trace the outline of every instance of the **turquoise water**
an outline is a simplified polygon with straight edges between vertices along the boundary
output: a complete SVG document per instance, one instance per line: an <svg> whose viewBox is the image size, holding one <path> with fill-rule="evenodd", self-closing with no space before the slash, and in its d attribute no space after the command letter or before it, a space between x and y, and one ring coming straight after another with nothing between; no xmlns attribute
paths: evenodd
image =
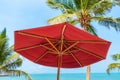
<svg viewBox="0 0 120 80"><path fill-rule="evenodd" d="M120 80L120 73L113 73L109 75L105 73L91 73L91 80ZM79 73L67 73L69 74L65 73L67 74L61 74L60 80L85 80L85 74ZM33 80L56 80L56 74L31 74ZM27 80L23 77L0 77L0 80Z"/></svg>

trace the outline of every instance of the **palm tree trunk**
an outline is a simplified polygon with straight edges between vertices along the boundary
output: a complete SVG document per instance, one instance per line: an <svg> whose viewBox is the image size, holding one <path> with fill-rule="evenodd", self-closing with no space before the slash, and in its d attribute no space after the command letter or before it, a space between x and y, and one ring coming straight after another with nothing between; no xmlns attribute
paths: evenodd
<svg viewBox="0 0 120 80"><path fill-rule="evenodd" d="M91 69L90 65L88 65L86 71L86 80L90 80L90 73Z"/></svg>

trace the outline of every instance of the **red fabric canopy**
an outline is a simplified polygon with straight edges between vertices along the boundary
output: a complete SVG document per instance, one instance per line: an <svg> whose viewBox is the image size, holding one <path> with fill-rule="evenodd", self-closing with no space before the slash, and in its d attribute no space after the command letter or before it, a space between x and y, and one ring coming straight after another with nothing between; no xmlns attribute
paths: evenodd
<svg viewBox="0 0 120 80"><path fill-rule="evenodd" d="M79 29L72 25L65 22L66 23L63 23L52 25L41 27L29 29L15 31L15 46L14 48L16 52L17 52L28 59L36 63L43 65L57 67L67 68L71 68L82 67L97 62L106 58L106 56L108 49L110 45L110 42L100 38L92 35L84 31Z"/></svg>

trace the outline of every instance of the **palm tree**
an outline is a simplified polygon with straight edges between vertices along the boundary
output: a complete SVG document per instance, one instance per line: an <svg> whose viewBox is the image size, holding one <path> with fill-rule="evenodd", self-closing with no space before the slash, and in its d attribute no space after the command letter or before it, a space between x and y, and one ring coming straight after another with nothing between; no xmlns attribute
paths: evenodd
<svg viewBox="0 0 120 80"><path fill-rule="evenodd" d="M63 13L55 17L48 20L48 23L52 24L64 22L69 22L75 25L76 24L80 24L80 25L83 29L84 30L90 32L92 34L97 36L96 30L93 24L91 23L94 22L98 22L98 24L99 24L106 27L106 28L110 28L113 27L116 31L120 31L120 18L105 17L106 13L110 12L111 9L116 5L120 5L120 1L118 0L47 0L47 2L48 6L49 6L54 9L58 9ZM87 70L86 79L86 80L90 80L90 66L88 66L86 72Z"/></svg>
<svg viewBox="0 0 120 80"><path fill-rule="evenodd" d="M8 74L7 75L15 76L19 76L24 75L28 80L32 80L30 76L25 72L20 70L16 70L16 68L21 66L22 64L22 60L18 54L17 53L13 53L13 46L9 47L8 44L8 39L6 35L6 29L4 29L0 34L0 74L4 74L2 75L6 74L4 75Z"/></svg>
<svg viewBox="0 0 120 80"><path fill-rule="evenodd" d="M118 69L120 69L120 63L116 62L117 63L112 63L108 65L107 70L106 70L109 75L110 71L117 68ZM115 54L113 55L112 56L113 60L118 61L116 60L120 60L120 54Z"/></svg>

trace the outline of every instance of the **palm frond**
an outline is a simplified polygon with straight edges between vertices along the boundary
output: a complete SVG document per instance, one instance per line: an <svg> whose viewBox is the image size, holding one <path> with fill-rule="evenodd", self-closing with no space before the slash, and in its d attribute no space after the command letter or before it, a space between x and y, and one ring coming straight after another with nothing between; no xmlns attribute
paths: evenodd
<svg viewBox="0 0 120 80"><path fill-rule="evenodd" d="M116 60L114 61L120 60L120 54L115 54L113 55L112 56L113 60Z"/></svg>
<svg viewBox="0 0 120 80"><path fill-rule="evenodd" d="M69 20L68 22L72 24L73 25L79 24L79 20Z"/></svg>
<svg viewBox="0 0 120 80"><path fill-rule="evenodd" d="M3 65L6 65L14 61L16 61L19 57L20 56L16 53L14 53L10 55L7 57L8 58L3 61Z"/></svg>
<svg viewBox="0 0 120 80"><path fill-rule="evenodd" d="M6 36L6 29L4 29L0 34L0 58L1 56L0 60L0 64L2 64L2 61L8 56L4 56L4 54L3 54L8 48L8 43L7 42L8 40Z"/></svg>
<svg viewBox="0 0 120 80"><path fill-rule="evenodd" d="M120 31L120 19L119 18L105 17L102 16L98 17L94 17L91 19L98 21L99 24L108 28L109 29L112 27L113 28L117 31Z"/></svg>
<svg viewBox="0 0 120 80"><path fill-rule="evenodd" d="M26 79L31 80L32 80L31 76L27 73L23 71L19 70L10 70L8 69L4 66L0 66L0 74L6 74L12 76L18 76L18 77L22 76L22 75L26 77Z"/></svg>
<svg viewBox="0 0 120 80"><path fill-rule="evenodd" d="M0 66L0 74L5 73L7 71L9 70L5 67L6 66L0 65Z"/></svg>
<svg viewBox="0 0 120 80"><path fill-rule="evenodd" d="M6 29L4 29L0 34L0 50L1 52L3 48L7 46L7 42L8 40L6 36Z"/></svg>
<svg viewBox="0 0 120 80"><path fill-rule="evenodd" d="M117 5L120 6L120 0L113 0L113 5Z"/></svg>
<svg viewBox="0 0 120 80"><path fill-rule="evenodd" d="M4 64L3 63L9 56L13 51L13 46L9 47L7 46L2 48L1 47L0 56L1 56L0 61L1 61L0 64Z"/></svg>
<svg viewBox="0 0 120 80"><path fill-rule="evenodd" d="M103 15L107 13L105 12L110 12L110 10L111 10L113 5L111 1L109 0L99 0L99 2L96 2L96 3L92 5L93 6L88 8L90 8L89 11L90 12L93 14L93 12L95 16Z"/></svg>
<svg viewBox="0 0 120 80"><path fill-rule="evenodd" d="M1 38L6 38L6 28L3 28L5 29L1 32L0 37Z"/></svg>
<svg viewBox="0 0 120 80"><path fill-rule="evenodd" d="M54 9L58 8L62 8L62 5L52 0L47 0L46 2L48 6Z"/></svg>
<svg viewBox="0 0 120 80"><path fill-rule="evenodd" d="M11 54L13 53L13 45L11 46L6 48L4 52L2 53L5 57L6 55L6 58Z"/></svg>
<svg viewBox="0 0 120 80"><path fill-rule="evenodd" d="M1 51L4 51L4 47L6 49L7 44L6 43L8 39L6 38L0 38L0 49L0 53L3 53Z"/></svg>
<svg viewBox="0 0 120 80"><path fill-rule="evenodd" d="M25 79L32 80L31 76L27 75L29 74L25 72L20 70L8 70L7 73L12 76L16 76L21 77L19 76L23 75L27 78Z"/></svg>
<svg viewBox="0 0 120 80"><path fill-rule="evenodd" d="M51 24L58 24L59 23L72 21L76 18L75 15L76 14L62 14L60 15L55 17L48 20L48 23Z"/></svg>
<svg viewBox="0 0 120 80"><path fill-rule="evenodd" d="M97 36L97 34L96 30L92 25L88 25L87 30L88 32L96 36Z"/></svg>
<svg viewBox="0 0 120 80"><path fill-rule="evenodd" d="M84 12L85 11L87 10L88 12L92 6L93 8L93 4L95 7L96 4L101 2L101 0L92 0L94 1L88 0L82 0Z"/></svg>
<svg viewBox="0 0 120 80"><path fill-rule="evenodd" d="M17 58L15 61L14 58L12 62L11 60L10 62L5 64L4 67L5 67L10 70L12 69L16 69L16 68L21 66L22 64L22 59L21 58Z"/></svg>
<svg viewBox="0 0 120 80"><path fill-rule="evenodd" d="M120 69L120 63L113 63L109 65L106 71L107 71L108 74L110 74L110 71L114 69Z"/></svg>
<svg viewBox="0 0 120 80"><path fill-rule="evenodd" d="M30 80L32 80L30 76L26 73L24 71L16 70L15 71L16 68L21 66L22 64L22 60L18 55L18 54L13 53L13 46L11 46L9 47L8 43L8 39L6 35L6 29L4 29L0 34L0 74L5 73L7 73L8 75L8 73L16 76L25 75L27 79L28 78Z"/></svg>
<svg viewBox="0 0 120 80"><path fill-rule="evenodd" d="M84 7L83 5L85 11L86 10L90 10L90 8L91 8L96 5L98 5L96 4L101 2L101 0L93 0L95 1L87 0L83 0Z"/></svg>
<svg viewBox="0 0 120 80"><path fill-rule="evenodd" d="M62 11L64 13L73 13L74 11L75 10L71 9L71 6L70 5L72 4L68 5L66 4L70 2L68 2L60 0L47 0L47 2L46 2L48 6L54 9L58 9Z"/></svg>

